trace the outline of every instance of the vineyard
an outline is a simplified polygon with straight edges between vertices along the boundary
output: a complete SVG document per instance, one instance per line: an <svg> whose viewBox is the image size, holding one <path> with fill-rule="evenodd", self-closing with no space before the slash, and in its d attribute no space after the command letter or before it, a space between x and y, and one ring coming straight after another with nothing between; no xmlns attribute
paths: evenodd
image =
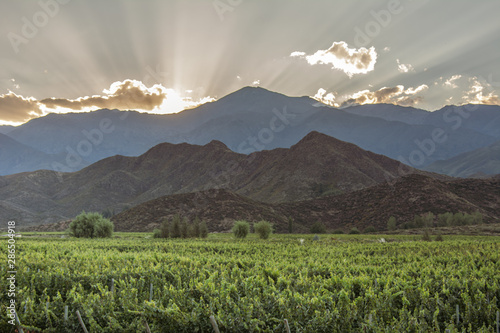
<svg viewBox="0 0 500 333"><path fill-rule="evenodd" d="M291 332L446 332L496 332L500 299L500 239L492 237L448 237L442 242L424 242L412 236L394 236L385 243L372 236L360 235L324 236L315 242L310 235L275 235L266 241L253 237L239 241L228 235L210 235L209 239L169 240L146 238L144 234L129 238L98 239L50 238L24 237L16 242L17 257L16 296L18 318L25 332L83 332L77 311L89 332L146 332L146 322L152 332L215 332L209 317L214 317L221 332L287 332L286 319ZM2 293L0 332L16 332L16 327L8 324L6 293ZM7 280L7 267L2 266L2 281Z"/></svg>

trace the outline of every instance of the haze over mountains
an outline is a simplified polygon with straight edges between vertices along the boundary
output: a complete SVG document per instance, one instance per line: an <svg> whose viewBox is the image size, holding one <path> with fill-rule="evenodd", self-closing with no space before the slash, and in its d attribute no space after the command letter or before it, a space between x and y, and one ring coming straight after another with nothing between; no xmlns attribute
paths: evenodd
<svg viewBox="0 0 500 333"><path fill-rule="evenodd" d="M14 128L6 127L1 129L12 140L2 137L0 141L0 152L8 152L9 158L0 160L0 174L4 175L41 169L51 169L61 171L76 171L101 159L115 155L138 156L159 143L187 143L203 145L215 140L221 141L232 151L247 154L256 151L290 147L312 131L317 131L357 145L361 148L399 160L418 168L423 168L436 161L450 159L460 154L488 146L500 140L500 106L469 105L458 107L450 106L434 112L385 104L355 106L340 110L326 106L308 97L290 97L260 88L246 87L216 101L193 109L170 115L153 115L130 111L102 110L89 113L59 114L50 114ZM493 173L500 173L497 169L487 170ZM34 149L26 154L28 148Z"/></svg>
<svg viewBox="0 0 500 333"><path fill-rule="evenodd" d="M447 177L413 169L387 157L363 150L356 146L317 132L311 132L295 145L288 149L281 148L257 152L247 155L233 152L219 141L213 141L204 146L162 143L154 147L139 157L116 156L104 159L75 173L66 173L44 170L0 177L0 214L2 218L19 221L25 225L53 222L74 217L83 210L89 211L120 210L146 201L167 195L213 189L227 189L251 199L270 203L295 201L335 194L343 194L392 180L409 173L418 173L442 179Z"/></svg>

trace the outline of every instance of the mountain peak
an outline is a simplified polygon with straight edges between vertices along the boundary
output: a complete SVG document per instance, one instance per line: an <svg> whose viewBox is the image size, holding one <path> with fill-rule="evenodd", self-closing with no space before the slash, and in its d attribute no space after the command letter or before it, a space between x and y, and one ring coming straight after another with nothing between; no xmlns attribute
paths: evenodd
<svg viewBox="0 0 500 333"><path fill-rule="evenodd" d="M213 140L208 143L209 144L204 145L204 147L208 148L224 150L230 150L224 143L218 140Z"/></svg>

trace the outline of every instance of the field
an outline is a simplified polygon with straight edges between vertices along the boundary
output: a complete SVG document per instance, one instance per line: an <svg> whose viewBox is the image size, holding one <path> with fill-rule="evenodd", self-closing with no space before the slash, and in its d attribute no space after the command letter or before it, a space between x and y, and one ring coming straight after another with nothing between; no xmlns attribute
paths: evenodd
<svg viewBox="0 0 500 333"><path fill-rule="evenodd" d="M209 317L214 316L221 332L286 332L284 318L288 321L291 332L446 332L496 332L497 313L500 308L500 237L446 236L443 242L422 242L420 236L325 235L315 242L311 235L274 235L268 240L259 240L253 235L243 240L236 240L227 234L210 235L206 240L162 240L149 238L151 234L118 234L119 238L93 240L62 238L55 233L44 235L30 235L16 240L16 297L18 316L26 331L63 332L83 332L76 315L77 309L89 332L146 332L145 321L153 332L214 332ZM15 328L7 322L7 294L2 292L0 332L14 332ZM7 269L4 264L1 275L4 282L7 277ZM379 237L386 237L387 243L378 242ZM69 313L65 321L65 305Z"/></svg>

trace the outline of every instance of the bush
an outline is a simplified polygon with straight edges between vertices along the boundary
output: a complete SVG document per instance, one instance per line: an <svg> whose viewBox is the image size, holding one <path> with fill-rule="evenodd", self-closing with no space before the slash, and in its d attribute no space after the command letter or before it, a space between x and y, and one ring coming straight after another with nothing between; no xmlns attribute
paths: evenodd
<svg viewBox="0 0 500 333"><path fill-rule="evenodd" d="M200 221L198 217L199 216L196 216L194 221L193 224L190 235L188 236L198 238L200 237Z"/></svg>
<svg viewBox="0 0 500 333"><path fill-rule="evenodd" d="M373 226L369 226L364 229L364 233L372 233L377 231L375 227Z"/></svg>
<svg viewBox="0 0 500 333"><path fill-rule="evenodd" d="M181 238L182 235L181 230L181 220L179 215L177 213L173 218L171 224L170 223L169 233L171 238Z"/></svg>
<svg viewBox="0 0 500 333"><path fill-rule="evenodd" d="M207 238L208 236L208 229L207 225L205 221L202 221L200 225L200 237L203 238Z"/></svg>
<svg viewBox="0 0 500 333"><path fill-rule="evenodd" d="M341 229L336 229L331 233L334 234L344 234L344 231Z"/></svg>
<svg viewBox="0 0 500 333"><path fill-rule="evenodd" d="M423 241L432 241L430 234L428 230L425 230L423 235L422 238Z"/></svg>
<svg viewBox="0 0 500 333"><path fill-rule="evenodd" d="M272 226L269 222L265 221L261 221L254 225L255 232L259 235L259 237L262 239L268 239L270 235L272 232Z"/></svg>
<svg viewBox="0 0 500 333"><path fill-rule="evenodd" d="M69 229L69 233L73 236L79 238L102 238L111 237L113 233L114 227L113 223L109 220L104 218L101 214L97 213L89 213L81 212L70 224Z"/></svg>
<svg viewBox="0 0 500 333"><path fill-rule="evenodd" d="M319 221L318 221L312 225L310 229L310 233L315 234L322 234L326 233L326 228L324 224Z"/></svg>
<svg viewBox="0 0 500 333"><path fill-rule="evenodd" d="M246 237L248 235L250 227L248 222L244 221L236 221L233 226L232 231L235 237L238 238L242 239Z"/></svg>
<svg viewBox="0 0 500 333"><path fill-rule="evenodd" d="M395 217L393 216L392 216L388 219L387 226L387 230L392 231L397 229L397 222Z"/></svg>
<svg viewBox="0 0 500 333"><path fill-rule="evenodd" d="M350 229L349 234L360 234L360 230L359 232L358 228L354 227Z"/></svg>
<svg viewBox="0 0 500 333"><path fill-rule="evenodd" d="M443 241L443 236L441 234L437 234L435 240L436 241Z"/></svg>
<svg viewBox="0 0 500 333"><path fill-rule="evenodd" d="M161 234L161 230L159 229L154 229L153 232L153 238L162 238Z"/></svg>

